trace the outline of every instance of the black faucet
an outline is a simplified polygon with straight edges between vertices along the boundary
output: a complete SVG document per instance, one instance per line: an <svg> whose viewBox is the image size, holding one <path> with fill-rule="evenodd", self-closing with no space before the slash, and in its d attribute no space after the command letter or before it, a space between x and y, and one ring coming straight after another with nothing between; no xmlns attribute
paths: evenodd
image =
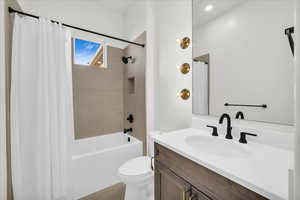
<svg viewBox="0 0 300 200"><path fill-rule="evenodd" d="M242 111L240 111L236 113L236 117L235 118L237 119L242 118L240 119L244 120L244 115Z"/></svg>
<svg viewBox="0 0 300 200"><path fill-rule="evenodd" d="M129 132L132 132L134 130L131 128L127 129L124 129L123 133L125 134Z"/></svg>
<svg viewBox="0 0 300 200"><path fill-rule="evenodd" d="M227 120L227 133L225 137L227 139L233 139L231 132L232 130L231 123L231 119L229 115L225 113L225 114L222 115L219 120L219 124L222 124L224 119L226 118Z"/></svg>

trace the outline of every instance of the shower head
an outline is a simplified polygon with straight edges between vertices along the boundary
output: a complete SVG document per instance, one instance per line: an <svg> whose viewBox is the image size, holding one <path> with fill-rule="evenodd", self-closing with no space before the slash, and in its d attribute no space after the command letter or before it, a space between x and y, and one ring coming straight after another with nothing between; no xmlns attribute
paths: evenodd
<svg viewBox="0 0 300 200"><path fill-rule="evenodd" d="M122 62L125 64L128 64L129 60L132 60L132 56L127 57L123 56L122 58Z"/></svg>

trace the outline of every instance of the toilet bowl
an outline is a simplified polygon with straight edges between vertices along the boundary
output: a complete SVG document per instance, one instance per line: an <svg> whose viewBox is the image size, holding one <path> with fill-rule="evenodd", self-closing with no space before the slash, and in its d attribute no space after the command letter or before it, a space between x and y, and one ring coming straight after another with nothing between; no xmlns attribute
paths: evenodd
<svg viewBox="0 0 300 200"><path fill-rule="evenodd" d="M119 169L119 175L123 183L124 182L126 186L125 196L125 200L154 200L154 173L152 169L151 168L151 158L146 156L142 157L138 157L130 160L123 164Z"/></svg>

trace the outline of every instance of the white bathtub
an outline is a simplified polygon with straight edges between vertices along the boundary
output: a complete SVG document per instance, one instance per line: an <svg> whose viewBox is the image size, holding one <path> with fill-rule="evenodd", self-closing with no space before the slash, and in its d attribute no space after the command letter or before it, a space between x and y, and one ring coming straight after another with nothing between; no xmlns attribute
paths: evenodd
<svg viewBox="0 0 300 200"><path fill-rule="evenodd" d="M143 148L142 146L142 142L130 135L130 142L128 142L128 136L126 136L122 133L115 133L108 135L84 139L75 140L73 145L72 166L72 199L77 199L83 197L120 182L118 175L118 169L122 164L128 160L142 155Z"/></svg>

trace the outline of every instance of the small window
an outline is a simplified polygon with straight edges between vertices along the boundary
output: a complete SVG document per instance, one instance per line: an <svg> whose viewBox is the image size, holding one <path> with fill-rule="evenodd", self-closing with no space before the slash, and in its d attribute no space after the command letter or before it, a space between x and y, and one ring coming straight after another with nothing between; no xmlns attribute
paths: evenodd
<svg viewBox="0 0 300 200"><path fill-rule="evenodd" d="M105 46L103 42L96 42L75 38L73 39L74 44L74 46L73 44L74 50L73 61L75 65L86 66L92 66L101 68L105 68L107 67L106 56L106 50Z"/></svg>

